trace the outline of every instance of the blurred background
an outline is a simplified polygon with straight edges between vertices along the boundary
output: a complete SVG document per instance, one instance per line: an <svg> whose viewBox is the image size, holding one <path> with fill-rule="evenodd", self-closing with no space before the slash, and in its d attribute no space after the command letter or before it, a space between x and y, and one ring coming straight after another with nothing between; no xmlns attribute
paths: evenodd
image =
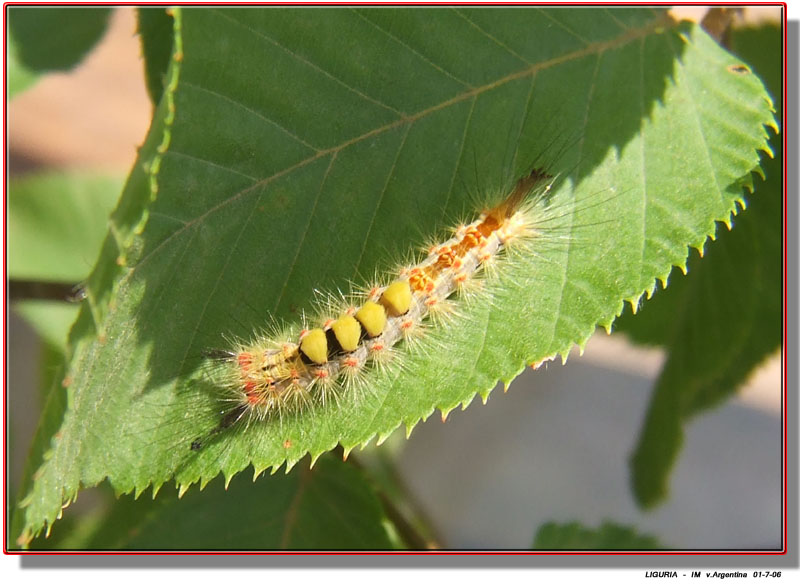
<svg viewBox="0 0 800 585"><path fill-rule="evenodd" d="M672 479L669 500L649 512L638 509L628 485L628 464L664 357L661 351L631 346L622 335L609 335L597 332L581 357L576 350L563 368L558 361L536 371L528 370L514 382L506 395L497 389L484 407L476 400L466 412L452 412L444 425L437 417L417 426L407 442L398 432L386 444L413 499L431 520L441 541L451 548L528 548L537 528L545 522L578 522L595 527L605 520L635 526L637 530L655 536L666 545L703 549L780 548L782 535L781 492L782 399L780 355L775 355L761 366L732 401L691 419ZM101 42L74 71L46 74L8 103L8 175L11 182L37 171L97 172L122 185L148 128L151 115L133 7L115 7ZM8 412L13 449L8 476L13 490L19 485L22 469L40 411L39 367L43 341L11 305L8 324ZM776 18L775 13L753 12L751 18ZM84 258L87 275L95 258Z"/></svg>

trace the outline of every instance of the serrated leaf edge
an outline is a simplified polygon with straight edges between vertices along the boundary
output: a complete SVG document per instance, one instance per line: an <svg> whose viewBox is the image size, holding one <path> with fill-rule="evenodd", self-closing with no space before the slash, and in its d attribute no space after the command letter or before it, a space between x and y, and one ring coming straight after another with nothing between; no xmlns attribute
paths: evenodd
<svg viewBox="0 0 800 585"><path fill-rule="evenodd" d="M125 265L125 251L131 247L136 237L142 233L149 218L149 207L157 199L158 187L157 174L163 157L169 146L171 139L171 129L176 113L174 94L177 88L180 71L180 65L183 58L181 28L180 7L169 8L173 16L174 43L169 78L165 86L164 97L167 109L161 141L156 149L156 154L149 163L145 163L150 185L149 203L143 207L139 220L133 227L129 236L124 240L111 221L109 231L121 252L116 261L121 270ZM73 490L61 493L61 505L56 515L39 519L42 524L37 527L26 515L21 534L17 540L22 546L26 546L45 529L45 536L49 536L53 523L60 518L64 509L77 500L78 492L82 486L80 480ZM41 465L33 475L34 482L31 486L31 491L17 503L20 508L27 508L33 500L33 488L45 464L54 456L54 445L58 439L57 434L51 441L50 448L44 452ZM103 318L100 314L99 307L87 290L87 300L97 331L98 338L102 338L104 329L102 325ZM120 271L113 283L109 303L112 307L125 274ZM70 363L74 354L73 348L68 343L66 363ZM148 486L133 489L137 498ZM152 481L154 498L161 486ZM67 412L71 401L67 399ZM68 384L65 391L70 392ZM57 387L52 391L60 391Z"/></svg>

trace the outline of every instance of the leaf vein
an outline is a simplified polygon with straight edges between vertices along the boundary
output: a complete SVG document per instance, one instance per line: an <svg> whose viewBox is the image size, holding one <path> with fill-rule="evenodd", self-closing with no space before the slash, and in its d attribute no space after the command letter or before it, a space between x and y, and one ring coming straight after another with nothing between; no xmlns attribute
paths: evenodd
<svg viewBox="0 0 800 585"><path fill-rule="evenodd" d="M254 35L277 47L285 52L293 58L306 65L367 101L392 112L399 116L405 116L404 113L368 95L341 79L340 79L313 62L289 49L265 34L252 28L221 11L215 11L221 16L250 32Z"/></svg>
<svg viewBox="0 0 800 585"><path fill-rule="evenodd" d="M460 150L458 158L451 177L450 187L447 193L446 198L442 206L442 219L445 216L450 199L453 193L458 170L460 164L459 164L463 157L467 139L467 130L472 119L477 98L473 98L468 115L465 121L464 128L461 138Z"/></svg>
<svg viewBox="0 0 800 585"><path fill-rule="evenodd" d="M297 263L298 258L308 234L325 185L329 174L338 156L334 153L323 176L311 209L299 244L292 260L280 293L277 297L272 312L275 313L281 302L286 292L288 285Z"/></svg>
<svg viewBox="0 0 800 585"><path fill-rule="evenodd" d="M546 10L538 9L540 13L559 27L567 32L586 46L590 45L589 41L555 18L550 12Z"/></svg>
<svg viewBox="0 0 800 585"><path fill-rule="evenodd" d="M618 18L614 15L614 11L610 10L607 8L603 8L603 12L605 12L609 17L612 20L623 30L630 30L630 27L624 23Z"/></svg>
<svg viewBox="0 0 800 585"><path fill-rule="evenodd" d="M374 225L374 223L384 199L389 182L395 171L397 166L397 162L404 146L409 133L413 124L412 123L407 126L397 149L397 152L391 166L388 170L386 179L379 195L377 204L374 209L371 215L369 225L363 239L362 246L355 264L355 268L359 266L367 247L368 241Z"/></svg>
<svg viewBox="0 0 800 585"><path fill-rule="evenodd" d="M438 65L429 58L412 47L407 43L365 16L359 12L354 10L355 13L378 30L408 50L441 73L462 85L473 90L473 86L449 72L442 67Z"/></svg>
<svg viewBox="0 0 800 585"><path fill-rule="evenodd" d="M507 51L511 55L520 60L527 65L531 65L530 61L515 51L510 47L485 30L474 22L456 7L452 10L473 27L497 45Z"/></svg>
<svg viewBox="0 0 800 585"><path fill-rule="evenodd" d="M264 186L321 158L338 152L352 145L392 130L402 125L414 122L442 110L522 78L592 54L601 54L607 50L623 45L649 33L652 29L667 24L662 20L656 20L648 27L622 35L610 41L599 42L575 51L541 62L479 87L466 91L440 103L420 111L413 115L399 119L344 141L339 144L321 151L306 159L300 161L267 177L235 194L211 208L186 224L187 228L227 205L232 203L256 189ZM146 261L172 238L180 234L180 229L163 241L140 260L140 265Z"/></svg>
<svg viewBox="0 0 800 585"><path fill-rule="evenodd" d="M260 179L247 174L224 165L184 152L178 151L174 149L170 149L165 154L165 156L170 155L175 155L180 158L184 158L189 159L214 168L220 169L245 178L256 183Z"/></svg>
<svg viewBox="0 0 800 585"><path fill-rule="evenodd" d="M183 86L203 92L223 100L236 106L244 110L281 131L289 137L310 149L316 152L320 152L320 147L315 146L306 141L298 136L293 132L272 119L237 100L212 89L198 85L188 81L184 80L179 83Z"/></svg>

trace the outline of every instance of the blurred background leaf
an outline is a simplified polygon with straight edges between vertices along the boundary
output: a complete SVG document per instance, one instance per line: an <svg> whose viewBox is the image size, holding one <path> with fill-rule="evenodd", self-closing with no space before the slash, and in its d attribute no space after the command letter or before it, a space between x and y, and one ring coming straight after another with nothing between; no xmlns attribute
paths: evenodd
<svg viewBox="0 0 800 585"><path fill-rule="evenodd" d="M590 528L576 522L562 524L550 522L540 527L535 536L532 548L547 550L630 550L663 549L664 547L655 537L637 533L635 528L605 521L597 528Z"/></svg>
<svg viewBox="0 0 800 585"><path fill-rule="evenodd" d="M79 282L86 278L95 262L108 229L108 218L120 195L123 183L121 178L85 173L50 172L10 178L8 189L9 236L8 257L8 278L58 282Z"/></svg>
<svg viewBox="0 0 800 585"><path fill-rule="evenodd" d="M361 471L333 456L326 456L312 469L304 469L297 473L266 476L254 481L246 477L237 477L226 487L221 479L211 483L202 491L194 490L178 499L174 488L168 488L157 498L123 496L101 515L91 516L79 527L64 527L69 537L60 536L61 525L54 531L52 541L40 539L34 548L58 548L104 550L168 550L183 549L210 550L351 549L393 549L400 543L383 511L381 503Z"/></svg>
<svg viewBox="0 0 800 585"><path fill-rule="evenodd" d="M112 8L100 7L10 6L8 10L9 28L16 50L17 61L28 70L39 73L58 70L62 71L69 70L79 63L104 34Z"/></svg>

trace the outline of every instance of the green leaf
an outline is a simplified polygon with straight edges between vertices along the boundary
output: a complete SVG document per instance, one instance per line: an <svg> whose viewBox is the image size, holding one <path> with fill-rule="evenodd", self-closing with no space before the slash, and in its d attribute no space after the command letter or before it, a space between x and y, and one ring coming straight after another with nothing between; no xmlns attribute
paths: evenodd
<svg viewBox="0 0 800 585"><path fill-rule="evenodd" d="M49 444L49 439L58 428L65 405L63 392L58 392L64 373L67 334L78 313L78 307L61 301L28 300L12 303L11 308L26 320L35 330L41 340L39 351L30 353L31 360L28 365L38 370L39 377L37 385L39 404L47 404L52 389L56 387L55 396L56 407L51 407L51 418L41 417L39 431L30 450L33 455L28 457L20 486L9 484L8 502L15 502L16 496L15 490L21 487L22 494L29 489L35 467ZM8 419L7 426L8 457L12 465L20 450L12 447L19 439L20 420ZM13 529L23 520L23 516L18 509L11 507L9 515L12 519L12 535L18 535L20 531ZM9 386L9 401L18 400L20 390L29 390L28 386L16 383ZM8 541L9 548L17 548L19 543Z"/></svg>
<svg viewBox="0 0 800 585"><path fill-rule="evenodd" d="M37 469L46 457L51 445L53 436L61 426L67 406L67 393L61 388L60 381L63 377L63 359L62 362L62 371L52 376L53 382L52 389L47 395L36 432L23 473L23 478L18 492L23 495L32 489ZM10 550L23 547L30 541L30 537L25 528L28 519L24 509L10 505L10 511L11 520L7 545Z"/></svg>
<svg viewBox="0 0 800 585"><path fill-rule="evenodd" d="M641 550L662 548L657 539L651 536L638 534L634 528L605 521L597 529L588 528L576 522L561 524L552 522L542 525L537 532L532 547L534 549L563 550Z"/></svg>
<svg viewBox="0 0 800 585"><path fill-rule="evenodd" d="M108 227L108 218L122 187L122 179L91 174L55 172L9 179L8 188L8 274L10 278L49 282L77 282L85 278L97 256ZM26 467L23 490L29 489L32 475L49 445L50 439L61 423L66 399L61 384L64 374L64 357L67 334L78 313L78 306L61 302L38 300L14 302L13 307L38 333L46 345L42 367L44 396L43 400L47 405ZM12 518L15 525L23 519L22 515L14 513ZM54 396L47 398L50 388L55 388ZM19 531L12 531L12 535L19 535ZM18 546L14 541L9 546Z"/></svg>
<svg viewBox="0 0 800 585"><path fill-rule="evenodd" d="M35 83L39 77L37 73L29 69L19 61L17 48L13 40L13 36L9 34L6 39L6 83L7 99L9 100Z"/></svg>
<svg viewBox="0 0 800 585"><path fill-rule="evenodd" d="M7 455L10 468L16 468L16 459L25 457L26 453L16 447L22 443L28 450L22 477L17 485L17 478L9 478L7 485L8 516L11 520L8 544L8 548L19 548L22 542L13 542L12 537L20 534L19 528L24 520L24 515L14 504L19 493L25 493L30 487L32 478L42 454L49 444L49 439L59 426L65 403L61 402L50 411L56 416L48 421L45 417L40 417L40 427L31 445L27 444L31 436L23 431L24 421L11 417L7 420L6 437ZM38 397L38 404L46 404L53 388L59 386L64 374L66 330L72 322L63 324L62 335L56 344L46 337L42 339L38 352L27 352L31 360L26 364L38 370L38 380L36 386ZM50 303L43 311L33 303L25 303L26 310L35 314L38 319L54 313L57 319L61 317L57 310L53 310L55 303ZM18 392L22 389L30 391L29 384L20 385L16 379L14 384L9 387L9 401L19 400ZM65 398L65 392L53 392L56 400ZM44 328L50 331L58 328L48 324L43 324ZM78 307L66 307L72 311L73 320Z"/></svg>
<svg viewBox="0 0 800 585"><path fill-rule="evenodd" d="M108 219L124 183L118 178L85 174L48 173L9 180L8 203L9 220L8 261L8 274L9 278L48 281L77 282L85 279L97 257L108 228Z"/></svg>
<svg viewBox="0 0 800 585"><path fill-rule="evenodd" d="M633 492L640 506L656 505L667 495L669 475L683 443L683 427L692 416L731 397L760 363L781 345L783 316L782 258L783 192L782 151L780 140L775 140L775 157L761 162L767 180L758 180L745 212L736 217L734 230L729 232L722 227L716 240L706 245L703 261L697 253L692 254L685 277L673 270L668 288L646 303L638 316L627 315L618 321L621 329L637 342L663 345L667 352L667 360L656 384L647 416L631 461ZM750 63L761 54L769 76L765 78L774 95L780 95L780 70L771 67L780 63L781 35L776 27L767 27L761 31L735 31L732 38L744 59Z"/></svg>
<svg viewBox="0 0 800 585"><path fill-rule="evenodd" d="M153 7L139 6L137 10L138 31L140 36L145 68L145 77L148 93L153 104L158 104L162 95L168 67L171 60L173 36L173 20L167 9L163 7Z"/></svg>
<svg viewBox="0 0 800 585"><path fill-rule="evenodd" d="M13 309L32 325L43 341L54 348L58 348L64 355L68 332L78 313L78 307L73 305L58 301L28 300L30 301L18 302L13 303Z"/></svg>
<svg viewBox="0 0 800 585"><path fill-rule="evenodd" d="M81 542L64 538L64 544L83 549L171 550L182 549L230 550L309 549L392 549L386 527L388 521L375 494L360 471L336 458L329 456L320 459L313 469L299 469L290 474L263 477L254 482L244 477L237 478L226 488L221 480L214 482L202 491L193 490L178 501L172 488L155 500L145 497L137 499L128 496L121 498L103 520L92 533L84 535ZM46 541L36 543L48 547ZM58 538L58 527L53 534Z"/></svg>
<svg viewBox="0 0 800 585"><path fill-rule="evenodd" d="M92 47L99 41L106 29L111 9L104 7L31 7L13 6L8 8L10 31L15 43L19 62L28 69L37 72L69 70L79 63Z"/></svg>
<svg viewBox="0 0 800 585"><path fill-rule="evenodd" d="M70 408L26 503L27 535L54 521L63 500L107 477L118 492L140 491L173 478L183 487L234 474L251 464L257 472L317 456L341 443L345 451L387 436L402 423L409 429L438 409L444 413L488 394L498 379L508 382L525 367L584 344L598 323L609 327L626 298L634 303L675 265L684 265L688 246L702 246L717 221L729 218L766 142L764 125L773 123L766 94L757 77L734 72L737 62L698 30L651 10L487 9L481 8L316 10L176 9L173 59L151 129L113 219L112 231L87 286L91 294L71 333ZM302 311L312 310L315 289L344 290L378 270L383 275L399 258L476 209L473 196L528 170L536 159L562 178L551 194L549 216L556 226L541 236L537 252L510 256L485 286L490 302L459 302L461 318L431 329L415 348L402 347L403 367L369 372L369 389L297 415L228 430L200 451L189 452L190 442L219 424L218 392L204 374L203 351L234 337L246 338L273 319L297 322Z"/></svg>

